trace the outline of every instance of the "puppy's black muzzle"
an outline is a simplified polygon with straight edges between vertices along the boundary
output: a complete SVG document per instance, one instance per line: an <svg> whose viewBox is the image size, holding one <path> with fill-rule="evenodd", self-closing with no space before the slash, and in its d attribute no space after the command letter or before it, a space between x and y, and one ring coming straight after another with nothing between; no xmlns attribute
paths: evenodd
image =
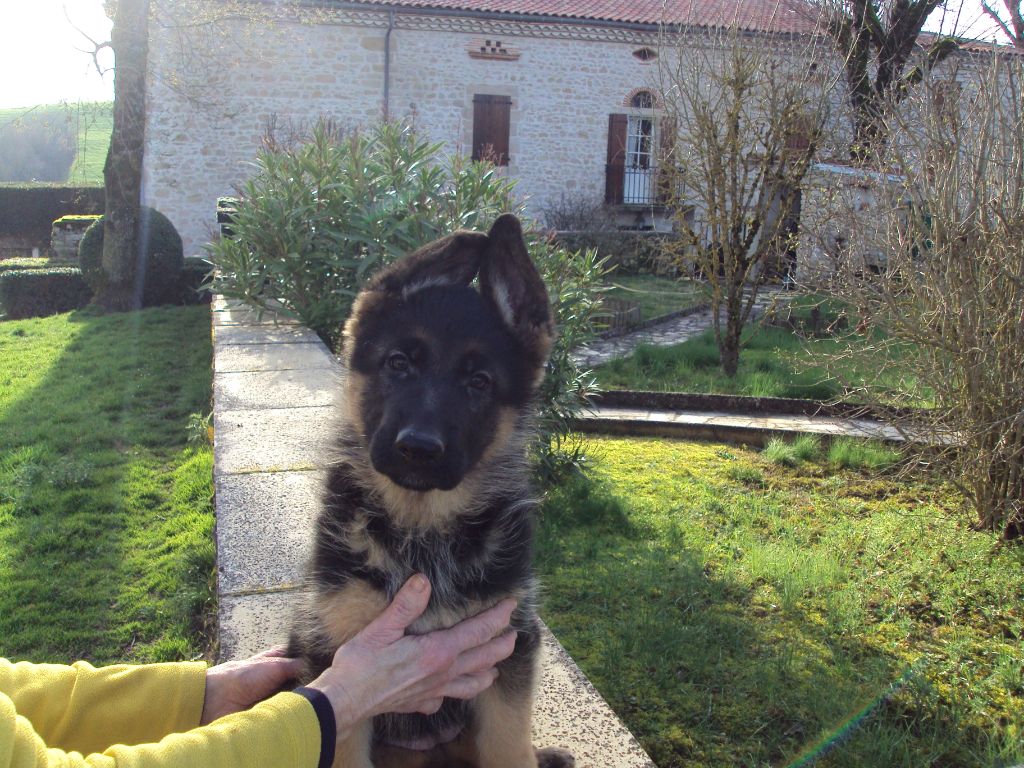
<svg viewBox="0 0 1024 768"><path fill-rule="evenodd" d="M445 445L440 436L432 432L412 427L406 427L399 432L395 441L395 448L404 461L417 468L429 468L437 465L444 459Z"/></svg>

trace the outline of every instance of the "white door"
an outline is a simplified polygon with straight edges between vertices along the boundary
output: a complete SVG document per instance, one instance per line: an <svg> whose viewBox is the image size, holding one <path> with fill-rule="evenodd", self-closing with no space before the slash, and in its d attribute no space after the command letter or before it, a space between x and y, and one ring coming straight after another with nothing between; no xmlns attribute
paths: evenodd
<svg viewBox="0 0 1024 768"><path fill-rule="evenodd" d="M652 202L653 147L654 131L654 123L651 117L629 116L627 126L626 161L625 166L623 203L628 204L643 204Z"/></svg>

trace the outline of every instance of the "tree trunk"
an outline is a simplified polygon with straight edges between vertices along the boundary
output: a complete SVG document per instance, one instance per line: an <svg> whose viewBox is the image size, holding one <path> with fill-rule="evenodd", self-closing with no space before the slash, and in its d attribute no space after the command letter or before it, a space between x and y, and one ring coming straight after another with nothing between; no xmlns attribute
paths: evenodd
<svg viewBox="0 0 1024 768"><path fill-rule="evenodd" d="M740 338L742 330L741 311L742 294L735 295L735 288L727 298L726 323L725 331L721 335L719 347L721 365L724 373L730 378L735 377L738 370L740 347Z"/></svg>
<svg viewBox="0 0 1024 768"><path fill-rule="evenodd" d="M110 146L104 169L106 202L104 220L104 243L102 261L104 280L93 300L107 310L124 311L141 307L141 281L143 266L138 263L142 252L140 230L141 181L144 139L149 0L118 0L115 13L111 41L115 55L114 122Z"/></svg>

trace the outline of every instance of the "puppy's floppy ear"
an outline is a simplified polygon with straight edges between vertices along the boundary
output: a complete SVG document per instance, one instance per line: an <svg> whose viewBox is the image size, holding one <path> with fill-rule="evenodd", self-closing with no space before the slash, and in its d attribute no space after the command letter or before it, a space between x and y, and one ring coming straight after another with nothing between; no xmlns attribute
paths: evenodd
<svg viewBox="0 0 1024 768"><path fill-rule="evenodd" d="M554 339L554 330L548 295L543 280L529 256L519 220L513 214L503 214L494 223L487 237L487 245L480 268L479 280L482 295L496 307L504 322L535 358L534 362L539 366L544 364Z"/></svg>
<svg viewBox="0 0 1024 768"><path fill-rule="evenodd" d="M449 286L468 286L477 274L483 253L488 244L488 238L480 233L460 231L430 243L386 268L373 278L367 286L368 290L408 295L423 288L440 285Z"/></svg>

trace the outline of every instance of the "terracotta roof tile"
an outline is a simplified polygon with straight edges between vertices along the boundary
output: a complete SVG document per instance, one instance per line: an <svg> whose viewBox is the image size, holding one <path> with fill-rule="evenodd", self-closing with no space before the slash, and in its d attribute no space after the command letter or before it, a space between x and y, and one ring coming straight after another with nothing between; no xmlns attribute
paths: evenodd
<svg viewBox="0 0 1024 768"><path fill-rule="evenodd" d="M572 19L644 24L679 24L716 27L737 26L748 31L811 32L815 27L815 13L812 6L804 0L355 0L369 4L428 9L442 9L528 15Z"/></svg>

